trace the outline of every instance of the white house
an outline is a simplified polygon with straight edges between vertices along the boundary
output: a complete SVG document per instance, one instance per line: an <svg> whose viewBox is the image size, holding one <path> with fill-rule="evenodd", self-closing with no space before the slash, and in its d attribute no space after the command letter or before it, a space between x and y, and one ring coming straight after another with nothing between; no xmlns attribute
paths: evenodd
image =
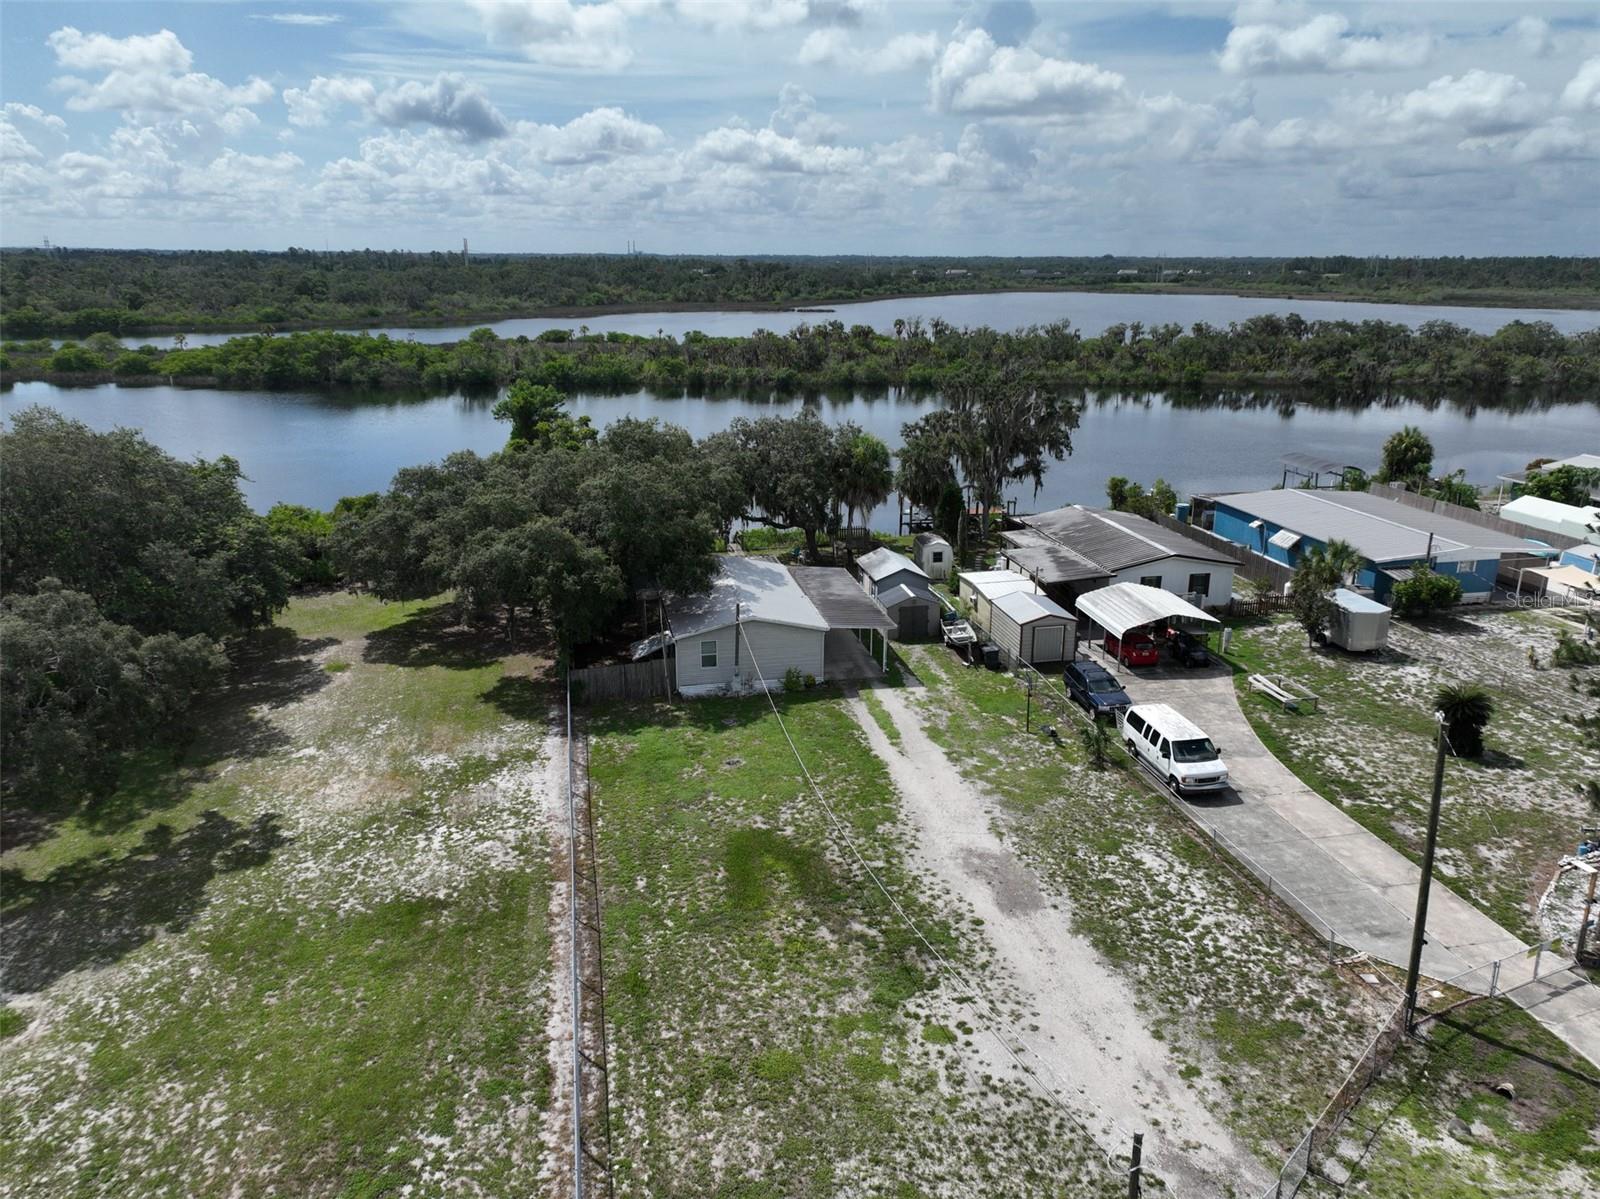
<svg viewBox="0 0 1600 1199"><path fill-rule="evenodd" d="M1523 495L1502 506L1498 514L1501 518L1534 530L1554 533L1580 541L1600 543L1600 506L1578 507L1530 495Z"/></svg>
<svg viewBox="0 0 1600 1199"><path fill-rule="evenodd" d="M760 689L780 689L790 668L822 680L828 623L785 565L766 559L720 554L718 573L708 593L673 597L667 604L666 617L673 644L676 689L686 697Z"/></svg>
<svg viewBox="0 0 1600 1199"><path fill-rule="evenodd" d="M1202 607L1216 607L1228 603L1233 590L1235 559L1191 535L1128 512L1071 506L1020 518L1028 530L1072 552L1075 558L1103 570L1102 579L1085 580L1087 585L1070 587L1072 596L1095 587L1125 582L1156 587L1184 597ZM1049 575L1040 580L1049 585Z"/></svg>

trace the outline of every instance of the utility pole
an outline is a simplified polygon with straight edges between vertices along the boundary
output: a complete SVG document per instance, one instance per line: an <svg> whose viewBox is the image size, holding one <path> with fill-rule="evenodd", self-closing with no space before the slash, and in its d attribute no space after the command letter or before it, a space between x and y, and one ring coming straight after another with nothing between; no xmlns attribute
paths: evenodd
<svg viewBox="0 0 1600 1199"><path fill-rule="evenodd" d="M1446 744L1443 712L1435 712L1438 725L1431 806L1419 884L1405 995L1404 1017L1407 1035L1414 1035L1416 1027L1417 996L1422 949L1425 942L1425 929L1440 813Z"/></svg>
<svg viewBox="0 0 1600 1199"><path fill-rule="evenodd" d="M1134 1133L1133 1138L1131 1158L1131 1166L1129 1172L1128 1193L1129 1199L1140 1199L1142 1175L1142 1149L1143 1133Z"/></svg>

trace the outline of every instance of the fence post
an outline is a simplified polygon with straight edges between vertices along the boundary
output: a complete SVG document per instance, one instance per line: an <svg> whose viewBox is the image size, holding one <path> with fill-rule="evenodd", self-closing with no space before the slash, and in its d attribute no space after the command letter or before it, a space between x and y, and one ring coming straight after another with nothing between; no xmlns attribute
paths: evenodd
<svg viewBox="0 0 1600 1199"><path fill-rule="evenodd" d="M1131 1167L1129 1171L1128 1190L1129 1199L1139 1199L1141 1190L1142 1160L1142 1146L1143 1134L1135 1132L1133 1136L1131 1159Z"/></svg>

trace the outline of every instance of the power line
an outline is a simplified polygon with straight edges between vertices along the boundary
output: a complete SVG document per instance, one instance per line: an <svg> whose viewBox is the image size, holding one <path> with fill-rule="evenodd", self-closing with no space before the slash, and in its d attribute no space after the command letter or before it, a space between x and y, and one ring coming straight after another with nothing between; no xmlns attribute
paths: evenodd
<svg viewBox="0 0 1600 1199"><path fill-rule="evenodd" d="M1034 1057L1055 1083L1053 1090L1041 1081L1036 1070L1025 1064L996 1026L1010 1029L1009 1024L990 1002L982 989L974 985L928 938L887 887L856 846L846 827L815 781L793 739L771 693L752 645L741 624L736 622L736 628L781 731L814 796L822 807L834 832L910 931L953 980L987 1012L992 1022L986 1029L1022 1073L1061 1114L1098 1146L1098 1137L1067 1107L1062 1095L1063 1083L1048 1062L1019 1035L1013 1034L1016 1041ZM1133 1134L1102 1109L1099 1114L1122 1136L1131 1140ZM1105 1151L1106 1161L1121 1173L1125 1168Z"/></svg>

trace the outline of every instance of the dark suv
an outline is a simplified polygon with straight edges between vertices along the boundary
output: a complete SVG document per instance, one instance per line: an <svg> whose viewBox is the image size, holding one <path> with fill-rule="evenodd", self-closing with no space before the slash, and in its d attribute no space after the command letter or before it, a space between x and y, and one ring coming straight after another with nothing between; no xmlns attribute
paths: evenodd
<svg viewBox="0 0 1600 1199"><path fill-rule="evenodd" d="M1070 696L1093 716L1112 715L1130 705L1131 701L1121 685L1109 671L1092 660L1080 659L1068 663L1064 670L1064 682Z"/></svg>
<svg viewBox="0 0 1600 1199"><path fill-rule="evenodd" d="M1173 658L1186 667L1202 667L1211 665L1211 658L1203 640L1188 631L1171 629L1168 632L1168 647Z"/></svg>

